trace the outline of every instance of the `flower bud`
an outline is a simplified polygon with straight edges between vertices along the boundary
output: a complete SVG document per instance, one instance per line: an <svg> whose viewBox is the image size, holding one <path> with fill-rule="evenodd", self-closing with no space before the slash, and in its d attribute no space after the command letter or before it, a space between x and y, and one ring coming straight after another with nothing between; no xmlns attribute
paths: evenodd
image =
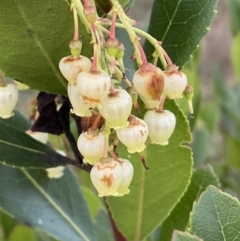
<svg viewBox="0 0 240 241"><path fill-rule="evenodd" d="M71 113L75 114L76 115L82 117L88 117L92 116L91 108L92 110L92 108L90 104L87 104L83 102L83 98L79 92L79 91L76 84L70 85L69 83L68 85L68 90L67 88L68 94L68 96L70 101L73 108L71 109Z"/></svg>
<svg viewBox="0 0 240 241"><path fill-rule="evenodd" d="M187 85L187 78L185 74L180 71L178 71L178 67L175 65L169 65L164 72L164 76L165 82L164 91L168 98L173 99L180 98L182 95Z"/></svg>
<svg viewBox="0 0 240 241"><path fill-rule="evenodd" d="M67 79L70 84L75 84L76 82L77 76L80 72L84 71L86 72L90 71L91 67L91 60L86 57L81 55L75 58L72 56L63 57L60 61L59 64L59 68L63 76Z"/></svg>
<svg viewBox="0 0 240 241"><path fill-rule="evenodd" d="M90 174L91 180L98 192L98 196L102 197L103 196L117 196L118 192L117 191L122 181L122 166L116 161L111 158L103 158L95 164L91 170Z"/></svg>
<svg viewBox="0 0 240 241"><path fill-rule="evenodd" d="M129 94L123 89L117 89L114 94L111 94L111 93L106 96L102 102L102 107L98 110L108 123L110 128L115 128L115 129L124 127L128 125L128 121L127 120L131 112L132 106L132 100Z"/></svg>
<svg viewBox="0 0 240 241"><path fill-rule="evenodd" d="M100 106L102 101L106 96L108 94L111 83L111 78L108 74L104 73L94 72L82 72L78 74L77 79L77 86L81 95L83 96L83 99L84 103L90 104L95 107Z"/></svg>
<svg viewBox="0 0 240 241"><path fill-rule="evenodd" d="M13 110L15 107L17 103L19 94L16 85L12 84L6 84L8 85L1 84L0 87L0 117L5 119L13 116Z"/></svg>
<svg viewBox="0 0 240 241"><path fill-rule="evenodd" d="M129 193L130 191L129 187L133 177L134 171L133 165L132 164L129 160L121 158L118 158L120 164L122 168L122 180L120 185L117 190L118 196L122 196Z"/></svg>
<svg viewBox="0 0 240 241"><path fill-rule="evenodd" d="M159 68L150 63L145 63L144 65L143 63L135 73L133 77L133 82L134 86L140 95L141 94L145 99L150 100L161 100L161 97L163 93L164 87L164 78L163 71Z"/></svg>
<svg viewBox="0 0 240 241"><path fill-rule="evenodd" d="M105 43L105 48L106 48L109 55L115 57L117 55L119 42L118 39L114 38L108 38Z"/></svg>
<svg viewBox="0 0 240 241"><path fill-rule="evenodd" d="M123 44L124 43L120 43L119 42L118 49L116 56L117 59L122 59L124 56L124 52L125 48Z"/></svg>
<svg viewBox="0 0 240 241"><path fill-rule="evenodd" d="M132 153L139 152L143 151L145 148L145 142L148 136L148 128L146 123L142 120L132 115L129 118L129 124L127 127L120 129L119 128L116 132L119 139L128 149L128 152Z"/></svg>
<svg viewBox="0 0 240 241"><path fill-rule="evenodd" d="M104 144L104 135L97 129L92 129L90 128L89 130L85 132L80 135L77 141L77 145L80 152L83 156L84 157L83 162L86 163L93 165L103 156Z"/></svg>
<svg viewBox="0 0 240 241"><path fill-rule="evenodd" d="M96 22L97 18L97 13L95 7L91 5L87 6L85 6L84 9L84 13L86 17L86 19L90 24L94 24Z"/></svg>
<svg viewBox="0 0 240 241"><path fill-rule="evenodd" d="M164 110L160 112L152 110L148 111L147 111L144 117L145 122L147 123L149 133L149 137L151 141L151 143L156 144L162 145L166 145L168 144L168 140L172 134L174 130L176 124L176 120L175 115L171 112L167 110Z"/></svg>

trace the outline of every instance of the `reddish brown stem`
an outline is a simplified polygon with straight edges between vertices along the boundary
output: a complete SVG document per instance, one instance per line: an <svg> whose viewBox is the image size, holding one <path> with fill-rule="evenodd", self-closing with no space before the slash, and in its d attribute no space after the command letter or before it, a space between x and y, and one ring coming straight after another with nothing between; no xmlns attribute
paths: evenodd
<svg viewBox="0 0 240 241"><path fill-rule="evenodd" d="M167 96L164 96L161 101L158 108L158 112L162 112L163 110L164 105L166 97Z"/></svg>
<svg viewBox="0 0 240 241"><path fill-rule="evenodd" d="M114 12L112 14L112 22L110 30L110 38L115 39L115 33L116 25L115 27L116 23L117 14L118 13Z"/></svg>
<svg viewBox="0 0 240 241"><path fill-rule="evenodd" d="M112 96L113 95L117 92L116 91L112 85L111 85L109 90Z"/></svg>
<svg viewBox="0 0 240 241"><path fill-rule="evenodd" d="M92 129L97 129L98 128L98 124L101 118L101 114L99 113L96 117L92 126Z"/></svg>
<svg viewBox="0 0 240 241"><path fill-rule="evenodd" d="M172 65L173 64L169 56L163 48L162 47L162 51L165 58L168 64L168 65Z"/></svg>
<svg viewBox="0 0 240 241"><path fill-rule="evenodd" d="M118 161L118 157L114 151L112 150L109 151L112 157L115 161Z"/></svg>
<svg viewBox="0 0 240 241"><path fill-rule="evenodd" d="M96 43L94 43L94 52L92 66L91 71L94 72L98 72L98 47Z"/></svg>
<svg viewBox="0 0 240 241"><path fill-rule="evenodd" d="M143 64L146 63L147 63L147 59L144 51L140 43L138 42L140 41L137 41L137 45L141 56L141 61L142 59Z"/></svg>
<svg viewBox="0 0 240 241"><path fill-rule="evenodd" d="M73 10L74 25L74 33L73 40L78 41L79 39L79 31L78 20L77 11L76 7L73 7L72 11Z"/></svg>
<svg viewBox="0 0 240 241"><path fill-rule="evenodd" d="M91 6L91 4L89 0L84 0L84 6L87 7Z"/></svg>

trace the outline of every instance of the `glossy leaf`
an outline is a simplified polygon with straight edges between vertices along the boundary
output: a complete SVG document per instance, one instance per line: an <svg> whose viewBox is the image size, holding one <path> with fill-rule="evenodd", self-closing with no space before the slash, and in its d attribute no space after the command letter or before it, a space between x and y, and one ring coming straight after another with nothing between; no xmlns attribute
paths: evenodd
<svg viewBox="0 0 240 241"><path fill-rule="evenodd" d="M57 166L61 165L65 165L71 163L71 160L59 154L52 149L48 146L41 143L35 140L23 131L28 125L20 115L16 115L12 121L11 118L9 123L7 118L7 120L0 119L0 151L1 155L0 158L0 162L6 165L19 167L36 168L44 168ZM19 131L18 127L23 130Z"/></svg>
<svg viewBox="0 0 240 241"><path fill-rule="evenodd" d="M194 201L198 199L201 193L206 189L208 185L212 184L213 185L219 186L218 180L210 166L205 167L200 169L195 170L192 175L191 182L187 190L184 195L177 204L167 218L163 223L161 227L161 231L159 241L165 241L170 240L173 230L175 229L183 231L186 230L188 223L190 214Z"/></svg>
<svg viewBox="0 0 240 241"><path fill-rule="evenodd" d="M60 0L62 1L54 0L45 1L23 0L1 0L0 7L2 13L0 16L0 30L1 34L0 43L0 67L6 75L11 78L20 80L34 89L42 90L48 92L60 94L66 94L66 90L67 82L61 74L58 68L58 64L61 58L65 56L70 55L68 47L69 42L72 38L73 32L73 19L70 10L70 6L68 1ZM83 41L89 45L90 38L86 32L85 28L81 26L81 35L84 36ZM83 54L87 55L91 55L89 52L91 48L83 48Z"/></svg>
<svg viewBox="0 0 240 241"><path fill-rule="evenodd" d="M21 169L17 169L1 165L0 172L0 207L4 210L17 218L17 219L30 224L35 227L37 227L63 241L94 241L93 229L90 217L85 200L80 189L76 178L72 172L67 168L64 172L64 176L62 178L55 180L51 180L47 178L47 173L43 170L34 170L28 171Z"/></svg>
<svg viewBox="0 0 240 241"><path fill-rule="evenodd" d="M181 143L189 142L191 138L187 121L181 112L173 101L166 101L165 108L171 111L176 115L177 123L173 136L170 138L169 145L164 147L162 146L149 144L147 148L147 163L150 167L149 171L143 168L139 154L133 154L133 155L126 153L126 148L121 147L117 151L119 156L131 160L134 166L134 176L130 188L131 190L129 194L121 198L121 200L112 197L107 199L114 219L123 235L129 240L134 241L142 240L145 237L157 227L168 215L185 191L189 183L189 180L191 176L191 165L192 167L191 153L190 149L181 145Z"/></svg>
<svg viewBox="0 0 240 241"><path fill-rule="evenodd" d="M208 28L214 17L217 0L195 0L191 1L187 0L173 0L169 1L161 0L155 0L153 5L151 18L148 32L157 39L162 42L162 45L172 60L174 64L182 68L186 62L190 59L192 54L198 47L199 42L208 31ZM150 57L153 52L153 48L147 42L145 49Z"/></svg>
<svg viewBox="0 0 240 241"><path fill-rule="evenodd" d="M197 203L194 203L193 210L190 221L190 232L204 239L204 241L223 240L227 241L240 240L240 205L239 201L228 194L222 192L214 186L209 186L205 192L201 195Z"/></svg>
<svg viewBox="0 0 240 241"><path fill-rule="evenodd" d="M172 238L172 240L170 241L203 241L203 240L194 235L189 234L189 233L177 231L174 231Z"/></svg>

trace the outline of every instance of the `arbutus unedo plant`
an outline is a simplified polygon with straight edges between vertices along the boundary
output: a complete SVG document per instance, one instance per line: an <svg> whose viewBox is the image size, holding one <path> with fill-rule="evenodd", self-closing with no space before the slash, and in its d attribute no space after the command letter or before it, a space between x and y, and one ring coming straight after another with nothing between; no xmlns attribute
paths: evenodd
<svg viewBox="0 0 240 241"><path fill-rule="evenodd" d="M184 98L189 106L190 117L194 117L192 101L194 90L182 68L185 63L180 63L169 55L163 39L157 37L154 33L144 31L136 27L136 21L128 17L128 8L132 3L127 1L109 0L105 1L77 0L65 0L67 10L68 28L73 34L73 38L61 43L64 49L53 62L48 55L47 60L60 84L54 91L54 83L49 79L49 89L46 82L32 83L28 78L24 79L24 73L19 77L22 82L40 91L32 106L30 119L31 125L21 131L6 121L1 121L6 130L15 133L10 139L0 132L0 150L3 154L3 163L12 166L4 168L21 168L13 171L19 178L25 177L43 197L42 202L54 207L54 220L60 219L67 223L67 233L44 225L39 220L33 221L34 217L27 217L12 210L7 204L3 204L3 209L19 219L38 227L61 240L99 240L94 233L100 230L94 230L90 214L86 214L86 221L77 217L72 218L72 209L68 206L74 193L71 186L71 180L75 186L79 185L71 171L65 165L70 164L86 174L95 189L89 188L92 194L86 194L87 203L90 195L102 197L111 221L112 231L109 237L114 237L116 241L125 240L141 241L153 231L169 214L187 189L192 173L192 151L186 146L192 140L187 119L175 103L176 99ZM0 76L0 115L1 119L12 117L14 108L17 104L18 92L16 85L6 84L1 71ZM14 157L7 154L11 145L17 147L17 153L24 155L23 161L19 166ZM65 195L70 199L60 202L65 198L63 193L58 194L50 191L58 183L68 190ZM209 6L209 17L201 37L213 18L216 1L211 4L206 1ZM28 16L18 0L17 6L24 22L30 27L31 23L26 20ZM134 66L131 79L127 77L129 58L126 62L126 54L130 55ZM35 42L41 50L46 55L37 32L31 32ZM128 47L118 33L119 28L127 36ZM61 142L61 151L55 141L55 135L60 136ZM49 186L41 178L45 175L51 180ZM156 217L151 217L154 203L156 206ZM28 161L27 155L42 154ZM0 63L7 76L10 70ZM36 168L47 169L37 175ZM87 209L87 204L82 200L83 206L78 209ZM75 196L82 197L81 189ZM123 221L129 216L131 223ZM145 38L145 45L141 43L141 38ZM24 140L20 143L15 136ZM71 204L77 209L79 204ZM51 15L52 8L47 8ZM166 207L161 207L166 200ZM43 220L50 220L43 215ZM65 183L70 179L69 186ZM42 158L42 163L36 162ZM197 46L193 46L193 52ZM151 207L148 211L147 206Z"/></svg>

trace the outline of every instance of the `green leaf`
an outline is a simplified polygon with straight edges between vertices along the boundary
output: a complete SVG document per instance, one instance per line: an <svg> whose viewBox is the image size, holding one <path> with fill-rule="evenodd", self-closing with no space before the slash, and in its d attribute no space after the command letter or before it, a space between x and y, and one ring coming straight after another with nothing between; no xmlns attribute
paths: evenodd
<svg viewBox="0 0 240 241"><path fill-rule="evenodd" d="M240 240L240 205L239 201L228 194L220 191L220 190L213 186L209 186L205 192L201 195L197 203L194 203L193 207L193 211L191 215L190 222L190 232L204 239L204 241L222 240L227 241Z"/></svg>
<svg viewBox="0 0 240 241"><path fill-rule="evenodd" d="M240 57L239 59L240 53L240 25L239 27L239 31L233 39L232 41L231 54L231 58L233 65L234 71L238 79L239 82L240 80L240 67L239 69L240 63ZM239 2L239 14L240 12L240 0ZM239 20L239 26L240 24L240 18Z"/></svg>
<svg viewBox="0 0 240 241"><path fill-rule="evenodd" d="M73 32L73 19L69 4L67 0L51 0L47 1L23 0L1 0L0 7L2 13L0 16L0 30L1 34L0 43L0 67L5 73L5 75L14 79L19 79L32 88L58 94L66 94L66 90L67 82L61 74L58 68L58 64L61 58L70 54L68 47L69 42L72 38ZM83 55L89 55L90 48L84 47L85 43L89 47L90 37L86 32L85 28L81 25L80 27L83 37Z"/></svg>
<svg viewBox="0 0 240 241"><path fill-rule="evenodd" d="M82 188L84 196L87 202L88 207L91 215L92 219L96 219L97 216L100 210L100 209L104 209L104 206L102 202L94 192L90 189L84 186ZM90 185L92 185L91 183Z"/></svg>
<svg viewBox="0 0 240 241"><path fill-rule="evenodd" d="M90 217L85 200L80 189L76 178L69 168L65 169L63 178L52 180L48 179L45 171L41 170L34 170L28 171L21 169L17 169L1 165L0 170L0 207L5 211L16 217L18 219L35 227L37 227L63 241L94 241L93 229Z"/></svg>
<svg viewBox="0 0 240 241"><path fill-rule="evenodd" d="M4 239L8 239L9 236L13 229L18 223L14 218L5 213L1 210L0 213L0 227L2 227L3 231L3 236L6 238ZM1 238L1 234L0 236Z"/></svg>
<svg viewBox="0 0 240 241"><path fill-rule="evenodd" d="M229 2L228 0L229 10L230 20L231 24L231 28L234 35L236 35L239 30L240 32L240 0L230 0Z"/></svg>
<svg viewBox="0 0 240 241"><path fill-rule="evenodd" d="M172 240L170 241L203 241L203 240L194 235L189 234L189 233L177 231L174 231L172 238Z"/></svg>
<svg viewBox="0 0 240 241"><path fill-rule="evenodd" d="M35 234L37 241L58 241L58 240L52 237L51 237L42 231L38 229L33 230L35 231Z"/></svg>
<svg viewBox="0 0 240 241"><path fill-rule="evenodd" d="M156 228L168 215L185 191L188 185L191 174L192 161L190 149L180 144L185 143L191 140L188 123L182 113L173 101L166 101L165 108L173 112L177 119L177 124L173 135L170 139L168 146L153 145L149 144L147 148L147 163L150 167L150 170L145 170L141 163L140 158L138 154L130 154L126 152L126 148L120 147L117 151L119 156L131 160L134 166L134 176L130 188L131 190L129 194L120 199L109 197L107 200L111 211L119 229L128 240L135 241L141 240Z"/></svg>
<svg viewBox="0 0 240 241"><path fill-rule="evenodd" d="M198 47L199 42L208 31L208 28L214 17L217 0L173 0L169 1L161 0L155 0L154 3L148 32L157 39L162 42L162 45L174 63L181 68L190 59L192 54ZM145 47L145 49L149 57L153 53L153 49L148 42Z"/></svg>
<svg viewBox="0 0 240 241"><path fill-rule="evenodd" d="M21 225L16 226L12 233L11 234L9 239L7 240L10 241L21 241L25 240L30 241L37 241L34 233L34 230L26 226L19 224Z"/></svg>
<svg viewBox="0 0 240 241"><path fill-rule="evenodd" d="M196 125L194 129L193 136L192 149L193 153L194 167L196 168L203 165L205 163L208 156L209 147L210 143L208 130L203 122L199 120Z"/></svg>
<svg viewBox="0 0 240 241"><path fill-rule="evenodd" d="M101 209L98 214L97 217L96 221L95 221L94 225L96 236L98 241L111 241L115 240L114 233L113 235L113 230L111 225L107 211Z"/></svg>
<svg viewBox="0 0 240 241"><path fill-rule="evenodd" d="M213 185L219 186L219 182L212 169L210 165L200 169L195 170L193 173L190 185L189 185L187 190L184 195L174 208L170 214L167 218L162 224L161 229L160 237L159 241L166 241L170 240L173 230L175 229L183 231L187 229L190 214L194 201L198 199L201 193L206 189L208 185L212 184Z"/></svg>
<svg viewBox="0 0 240 241"><path fill-rule="evenodd" d="M226 158L227 164L228 164L236 170L240 171L240 164L239 160L240 152L239 146L240 148L240 140L238 140L228 136L226 139L227 143L227 153Z"/></svg>
<svg viewBox="0 0 240 241"><path fill-rule="evenodd" d="M217 96L221 110L222 118L222 125L225 132L234 138L240 140L240 112L235 110L239 109L240 99L240 85L237 85L234 90L232 90L227 86L226 82L220 72L219 67L215 66L214 71L214 84L215 92Z"/></svg>
<svg viewBox="0 0 240 241"><path fill-rule="evenodd" d="M59 154L52 149L48 146L41 143L35 140L24 132L28 127L28 122L20 115L18 114L11 118L6 120L0 119L0 152L1 154L0 159L0 163L16 167L39 168L44 168L51 167L68 164L72 162L71 160ZM20 129L21 131L17 130Z"/></svg>

